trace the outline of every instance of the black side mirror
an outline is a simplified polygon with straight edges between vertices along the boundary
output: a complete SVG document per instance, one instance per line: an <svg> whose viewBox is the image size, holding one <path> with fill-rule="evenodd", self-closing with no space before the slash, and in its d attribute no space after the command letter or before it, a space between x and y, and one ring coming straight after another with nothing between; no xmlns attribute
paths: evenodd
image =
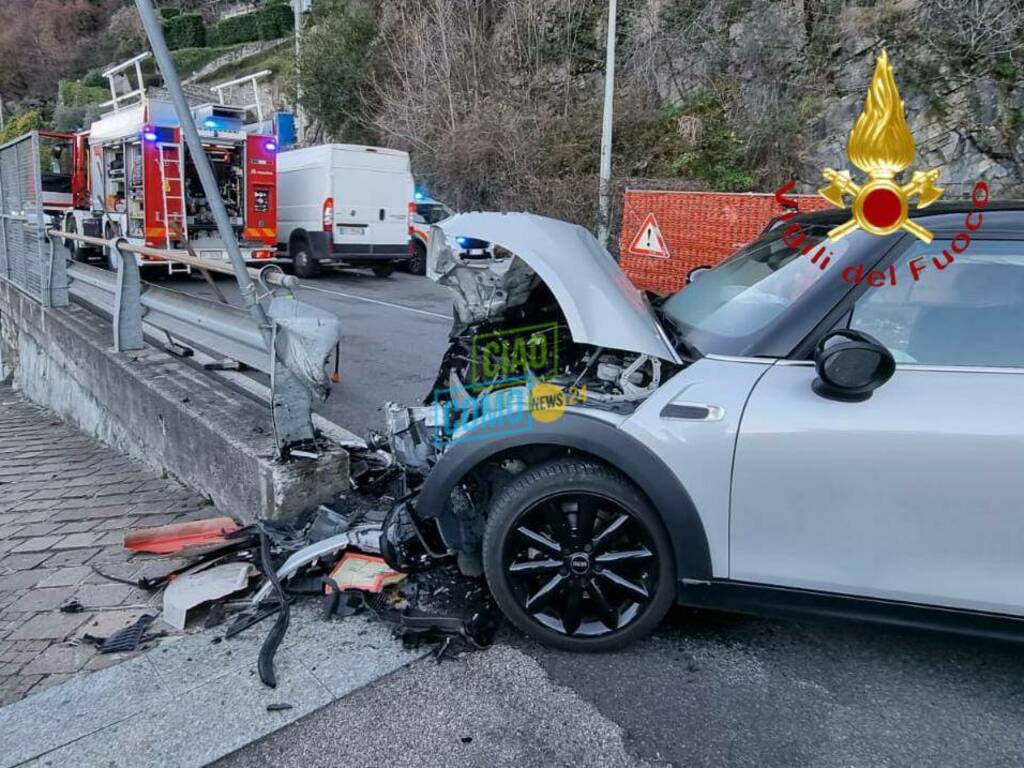
<svg viewBox="0 0 1024 768"><path fill-rule="evenodd" d="M825 337L816 347L814 359L818 377L812 384L813 391L824 397L847 402L859 402L868 399L874 390L886 383L895 372L895 359L889 350L873 337L863 332L850 330L838 330Z"/></svg>

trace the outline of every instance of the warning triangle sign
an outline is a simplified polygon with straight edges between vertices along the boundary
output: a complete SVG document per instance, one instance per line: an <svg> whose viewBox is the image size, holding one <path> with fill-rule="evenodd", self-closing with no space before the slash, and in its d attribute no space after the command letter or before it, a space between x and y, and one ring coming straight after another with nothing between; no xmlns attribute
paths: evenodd
<svg viewBox="0 0 1024 768"><path fill-rule="evenodd" d="M670 259L670 254L657 222L653 213L649 213L645 219L639 231L629 246L628 251L631 255Z"/></svg>

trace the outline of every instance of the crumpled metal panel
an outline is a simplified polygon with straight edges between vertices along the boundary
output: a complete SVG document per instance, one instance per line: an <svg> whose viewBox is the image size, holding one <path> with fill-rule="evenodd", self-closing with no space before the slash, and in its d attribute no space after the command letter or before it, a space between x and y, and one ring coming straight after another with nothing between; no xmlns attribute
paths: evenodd
<svg viewBox="0 0 1024 768"><path fill-rule="evenodd" d="M455 215L431 228L427 273L434 280L456 288L470 311L476 315L503 306L513 306L527 287L522 280L526 272L520 263L542 280L552 292L566 318L572 337L577 343L649 355L677 363L679 359L644 295L631 284L610 255L586 229L570 223L527 213L476 212ZM496 245L515 255L516 259L485 259L463 258L453 244L458 237L474 238ZM494 279L478 276L482 271L494 271Z"/></svg>
<svg viewBox="0 0 1024 768"><path fill-rule="evenodd" d="M444 238L432 238L430 242L437 242L443 246L436 251L431 276L436 282L449 288L453 292L456 317L465 324L472 324L499 317L509 308L517 306L525 302L540 280L527 264L515 257L506 257L474 259L462 259Z"/></svg>
<svg viewBox="0 0 1024 768"><path fill-rule="evenodd" d="M291 297L277 296L271 302L267 313L277 327L275 338L275 353L284 366L306 387L313 399L323 402L329 394L330 384L324 365L341 338L341 324L337 316Z"/></svg>

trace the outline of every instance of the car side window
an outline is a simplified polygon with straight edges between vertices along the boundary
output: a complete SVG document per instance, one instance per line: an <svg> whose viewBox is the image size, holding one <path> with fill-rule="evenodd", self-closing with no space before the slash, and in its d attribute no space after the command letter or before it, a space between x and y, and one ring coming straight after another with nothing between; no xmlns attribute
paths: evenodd
<svg viewBox="0 0 1024 768"><path fill-rule="evenodd" d="M1024 241L974 240L957 255L950 241L936 240L929 244L916 242L884 273L886 284L870 288L856 301L849 328L872 334L892 352L898 363L958 366L1024 367ZM948 265L944 252L954 257Z"/></svg>

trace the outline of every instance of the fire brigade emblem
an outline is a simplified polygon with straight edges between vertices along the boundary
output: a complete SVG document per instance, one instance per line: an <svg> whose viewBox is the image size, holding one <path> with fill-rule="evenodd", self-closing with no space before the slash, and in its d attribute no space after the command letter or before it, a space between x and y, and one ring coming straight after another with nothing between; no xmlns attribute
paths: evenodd
<svg viewBox="0 0 1024 768"><path fill-rule="evenodd" d="M852 180L850 171L827 168L822 172L829 185L819 190L819 194L836 207L846 209L846 197L852 198L852 218L831 230L827 235L834 242L858 227L874 235L887 235L901 228L929 244L934 236L929 230L908 218L911 197L918 197L917 208L925 208L941 197L944 189L934 186L940 175L940 170L914 171L909 183L901 185L895 181L896 175L912 164L915 152L915 143L906 121L903 102L897 88L887 54L884 50L878 58L863 109L849 136L847 149L850 162L868 175L868 181L861 186Z"/></svg>

